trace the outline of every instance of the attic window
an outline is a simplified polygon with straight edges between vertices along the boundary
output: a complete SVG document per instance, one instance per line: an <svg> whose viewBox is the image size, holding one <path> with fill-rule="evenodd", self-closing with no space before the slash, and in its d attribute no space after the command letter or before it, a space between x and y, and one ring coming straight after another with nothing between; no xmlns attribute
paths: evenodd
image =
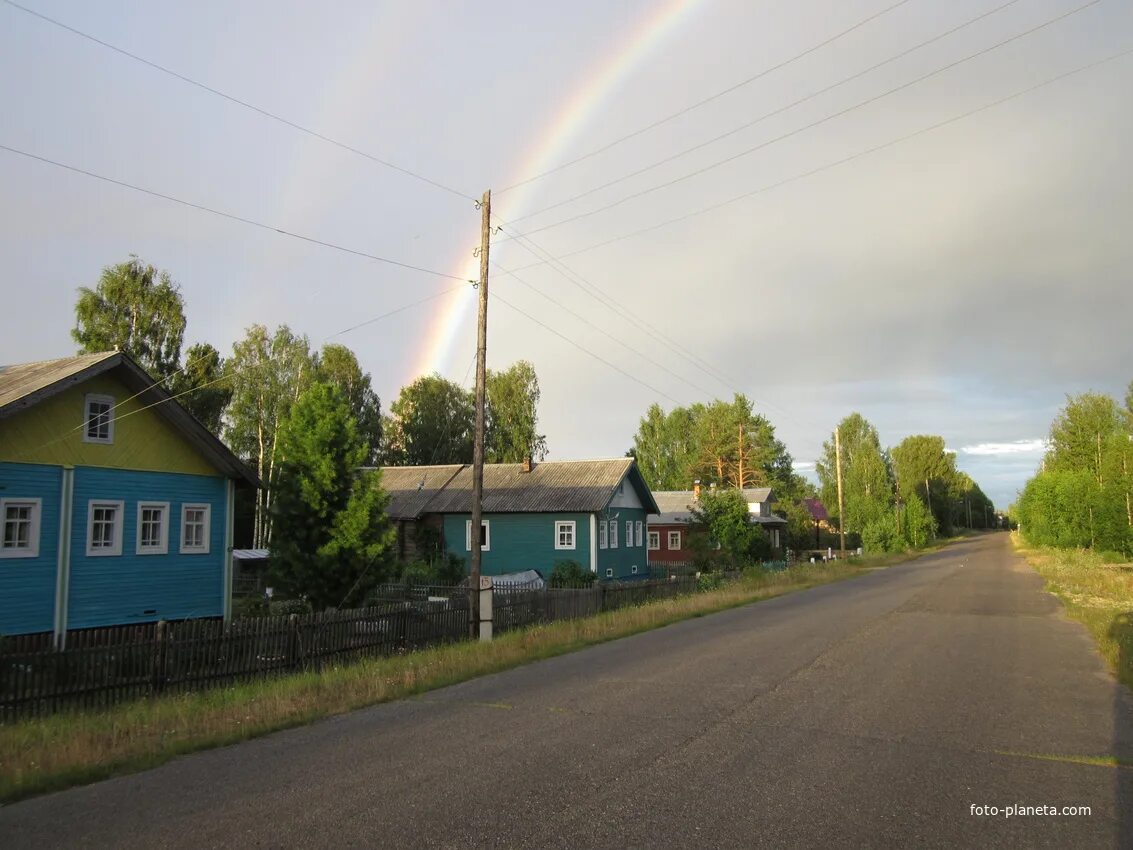
<svg viewBox="0 0 1133 850"><path fill-rule="evenodd" d="M90 443L113 444L113 412L115 404L113 397L102 395L89 394L85 396L84 434L83 441Z"/></svg>

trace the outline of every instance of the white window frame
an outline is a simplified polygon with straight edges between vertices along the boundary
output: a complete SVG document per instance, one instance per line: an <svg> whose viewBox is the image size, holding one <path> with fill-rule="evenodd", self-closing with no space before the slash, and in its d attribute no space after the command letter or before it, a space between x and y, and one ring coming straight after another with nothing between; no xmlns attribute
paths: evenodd
<svg viewBox="0 0 1133 850"><path fill-rule="evenodd" d="M639 520L635 522L635 545L640 548L643 544L643 522Z"/></svg>
<svg viewBox="0 0 1133 850"><path fill-rule="evenodd" d="M109 445L114 443L115 399L111 396L91 393L84 396L83 442L87 443ZM109 406L108 413L107 434L106 438L90 436L89 427L92 417L90 413L90 407L92 403L103 403Z"/></svg>
<svg viewBox="0 0 1133 850"><path fill-rule="evenodd" d="M181 507L181 516L179 554L208 554L210 550L211 528L211 503L184 503ZM200 510L204 511L203 524L203 544L199 546L189 546L186 542L186 535L187 513L191 510Z"/></svg>
<svg viewBox="0 0 1133 850"><path fill-rule="evenodd" d="M673 551L681 551L681 532L678 530L670 530L667 535L668 550ZM674 538L675 536L676 545L674 545Z"/></svg>
<svg viewBox="0 0 1133 850"><path fill-rule="evenodd" d="M556 550L575 550L577 546L576 521L556 521L554 542ZM569 529L569 544L562 544L562 533L564 529Z"/></svg>
<svg viewBox="0 0 1133 850"><path fill-rule="evenodd" d="M605 576L608 578L612 578L614 575L614 570L611 568L606 568L605 572Z"/></svg>
<svg viewBox="0 0 1133 850"><path fill-rule="evenodd" d="M625 541L626 548L632 548L634 544L633 527L633 520L625 520L625 529L626 533L625 537Z"/></svg>
<svg viewBox="0 0 1133 850"><path fill-rule="evenodd" d="M610 543L609 548L614 549L618 549L618 527L617 520L609 520L610 538Z"/></svg>
<svg viewBox="0 0 1133 850"><path fill-rule="evenodd" d="M6 497L0 499L0 558L34 558L39 556L40 542L40 530L42 510L42 498L32 498ZM9 506L26 507L31 507L29 534L29 546L25 548L4 548L3 543L3 527L7 521L7 510Z"/></svg>
<svg viewBox="0 0 1133 850"><path fill-rule="evenodd" d="M638 566L636 565L632 565L631 568L631 574L638 574Z"/></svg>
<svg viewBox="0 0 1133 850"><path fill-rule="evenodd" d="M124 521L124 501L108 499L90 499L88 503L86 539L86 556L91 557L101 557L120 556L122 552ZM92 548L92 539L94 514L96 507L112 507L116 508L114 528L114 546L107 548Z"/></svg>
<svg viewBox="0 0 1133 850"><path fill-rule="evenodd" d="M490 543L491 539L490 526L490 521L486 519L482 519L481 524L483 532L482 536L483 540L481 547L482 552L490 551ZM471 552L471 530L472 522L469 518L466 522L466 551Z"/></svg>
<svg viewBox="0 0 1133 850"><path fill-rule="evenodd" d="M135 555L161 555L168 554L168 542L170 518L170 502L138 501L136 509ZM144 510L161 510L160 542L155 545L144 546L142 538L142 519Z"/></svg>
<svg viewBox="0 0 1133 850"><path fill-rule="evenodd" d="M660 531L648 531L647 535L648 545L648 551L660 551Z"/></svg>
<svg viewBox="0 0 1133 850"><path fill-rule="evenodd" d="M598 523L599 529L599 549L608 549L608 528L606 522L603 520Z"/></svg>

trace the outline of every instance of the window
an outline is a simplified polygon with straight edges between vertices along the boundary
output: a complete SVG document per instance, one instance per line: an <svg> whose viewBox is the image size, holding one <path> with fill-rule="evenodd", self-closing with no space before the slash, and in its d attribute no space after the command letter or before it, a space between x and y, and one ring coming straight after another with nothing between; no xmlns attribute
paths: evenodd
<svg viewBox="0 0 1133 850"><path fill-rule="evenodd" d="M488 520L481 520L481 551L490 551L490 524ZM472 543L471 532L472 524L471 520L466 520L466 551L472 551Z"/></svg>
<svg viewBox="0 0 1133 850"><path fill-rule="evenodd" d="M639 547L643 545L643 521L636 521L635 526L635 545Z"/></svg>
<svg viewBox="0 0 1133 850"><path fill-rule="evenodd" d="M576 548L575 541L575 533L576 525L575 521L558 521L555 525L555 548L558 550L572 550Z"/></svg>
<svg viewBox="0 0 1133 850"><path fill-rule="evenodd" d="M84 442L94 443L109 444L113 443L113 417L114 401L113 397L101 395L89 394L85 396L85 417Z"/></svg>
<svg viewBox="0 0 1133 850"><path fill-rule="evenodd" d="M676 551L681 549L681 535L680 531L668 531L668 549L671 550Z"/></svg>
<svg viewBox="0 0 1133 850"><path fill-rule="evenodd" d="M628 520L625 523L625 544L627 548L632 547L634 543L633 528L633 522Z"/></svg>
<svg viewBox="0 0 1133 850"><path fill-rule="evenodd" d="M136 554L166 554L168 550L168 528L169 502L139 502L137 508L137 531Z"/></svg>
<svg viewBox="0 0 1133 850"><path fill-rule="evenodd" d="M183 504L182 509L180 553L185 554L208 554L210 546L210 532L211 506L207 504Z"/></svg>
<svg viewBox="0 0 1133 850"><path fill-rule="evenodd" d="M638 572L638 567L637 565L633 565L632 567L631 565L631 574L637 574Z"/></svg>
<svg viewBox="0 0 1133 850"><path fill-rule="evenodd" d="M91 556L111 556L122 555L122 528L124 505L123 501L107 501L91 500L88 505L88 523L86 555Z"/></svg>
<svg viewBox="0 0 1133 850"><path fill-rule="evenodd" d="M0 558L38 557L41 499L26 499L10 498L0 500L0 516L3 522L2 537L0 537Z"/></svg>
<svg viewBox="0 0 1133 850"><path fill-rule="evenodd" d="M648 531L648 550L655 551L660 549L660 531Z"/></svg>
<svg viewBox="0 0 1133 850"><path fill-rule="evenodd" d="M618 528L616 520L609 520L609 548L614 549L618 548Z"/></svg>
<svg viewBox="0 0 1133 850"><path fill-rule="evenodd" d="M755 503L750 503L749 507L751 512L754 516L761 516L761 509L762 505L758 502L753 502Z"/></svg>
<svg viewBox="0 0 1133 850"><path fill-rule="evenodd" d="M612 568L607 568L605 571L605 575L608 579L609 578L613 577L614 573Z"/></svg>
<svg viewBox="0 0 1133 850"><path fill-rule="evenodd" d="M599 548L604 549L608 548L608 528L605 521L599 521Z"/></svg>

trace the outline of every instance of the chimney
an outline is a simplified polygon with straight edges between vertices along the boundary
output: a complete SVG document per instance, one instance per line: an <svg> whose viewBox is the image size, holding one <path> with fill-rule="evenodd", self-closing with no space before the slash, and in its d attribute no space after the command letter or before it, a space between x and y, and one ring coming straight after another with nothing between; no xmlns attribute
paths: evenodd
<svg viewBox="0 0 1133 850"><path fill-rule="evenodd" d="M701 484L700 479L695 479L693 483L693 491L694 501L699 501L701 489Z"/></svg>
<svg viewBox="0 0 1133 850"><path fill-rule="evenodd" d="M531 473L533 466L533 457L529 454L524 457L522 464L522 473Z"/></svg>

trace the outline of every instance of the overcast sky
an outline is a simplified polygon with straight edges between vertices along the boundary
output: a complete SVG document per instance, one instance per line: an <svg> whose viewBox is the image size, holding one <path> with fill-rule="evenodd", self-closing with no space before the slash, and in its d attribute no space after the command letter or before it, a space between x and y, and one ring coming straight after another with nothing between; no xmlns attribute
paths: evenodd
<svg viewBox="0 0 1133 850"><path fill-rule="evenodd" d="M772 422L800 465L811 464L837 420L856 409L876 425L886 446L914 433L938 433L998 505L1007 506L1036 466L1050 421L1067 395L1092 389L1121 395L1133 374L1133 308L1132 55L1116 58L937 128L932 127L1133 47L1133 5L1123 0L905 0L863 0L479 2L77 2L22 0L30 9L440 185L443 189L272 120L0 2L0 144L335 245L463 278L475 275L480 215L468 199L491 187L500 232L493 247L489 367L534 361L543 391L541 417L553 459L622 455L650 402L668 407L743 391ZM173 274L187 300L187 343L207 340L226 353L248 325L286 323L318 345L350 326L461 284L451 279L392 266L200 211L0 150L0 363L69 355L75 290L133 252ZM386 406L424 368L466 381L474 349L474 290L467 286L335 338L355 349ZM911 85L913 81L1085 5L1074 14ZM508 187L633 134L617 145L517 188ZM662 165L536 215L531 214L672 157ZM901 53L902 57L785 110L791 104Z"/></svg>

